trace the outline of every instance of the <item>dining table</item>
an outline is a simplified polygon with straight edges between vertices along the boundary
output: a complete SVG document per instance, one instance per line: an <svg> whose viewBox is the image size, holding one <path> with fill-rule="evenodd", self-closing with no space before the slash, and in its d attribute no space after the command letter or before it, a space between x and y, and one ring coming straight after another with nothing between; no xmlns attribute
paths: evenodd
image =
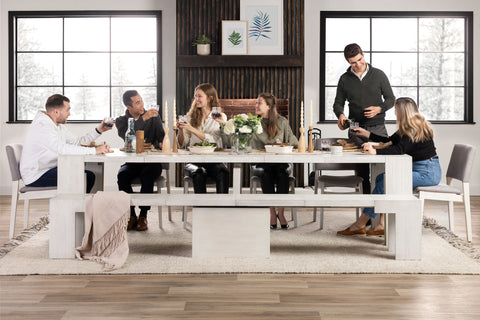
<svg viewBox="0 0 480 320"><path fill-rule="evenodd" d="M116 177L119 167L125 162L148 163L230 163L232 168L232 187L228 194L185 194L181 193L143 194L131 194L131 205L191 206L197 208L266 208L274 206L283 207L375 207L376 212L386 212L388 218L386 223L387 247L396 259L416 260L421 259L421 225L420 202L412 193L412 161L409 155L372 155L359 152L345 152L338 154L321 151L299 153L295 151L287 153L268 153L261 149L243 153L234 153L229 150L224 150L201 154L182 149L177 152L162 152L158 150L147 150L141 153L126 153L118 148L104 155L60 155L58 161L58 195L50 201L50 239L49 254L51 258L73 258L75 245L80 242L83 235L83 226L82 222L86 195L84 172L86 163L99 163L103 168L103 190L108 191L118 190L116 186ZM256 194L242 193L243 164L255 163L301 163L305 164L320 163L362 163L371 164L373 172L385 172L385 195L359 194L317 194L300 192L295 194ZM258 220L258 224L268 222L268 217Z"/></svg>

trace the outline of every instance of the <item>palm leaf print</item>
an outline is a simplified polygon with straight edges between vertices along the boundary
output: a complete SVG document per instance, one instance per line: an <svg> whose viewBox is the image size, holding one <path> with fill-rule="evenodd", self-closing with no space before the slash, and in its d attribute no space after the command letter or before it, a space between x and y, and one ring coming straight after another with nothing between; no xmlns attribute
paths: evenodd
<svg viewBox="0 0 480 320"><path fill-rule="evenodd" d="M266 39L271 39L269 35L266 33L271 33L272 31L271 23L269 15L266 13L261 12L263 11L258 11L257 16L253 17L250 28L249 33L249 37L251 38L255 38L255 40L257 40L261 37L268 38Z"/></svg>
<svg viewBox="0 0 480 320"><path fill-rule="evenodd" d="M235 30L229 35L228 39L231 43L233 46L237 46L241 44L242 40L241 38L241 34L237 32Z"/></svg>

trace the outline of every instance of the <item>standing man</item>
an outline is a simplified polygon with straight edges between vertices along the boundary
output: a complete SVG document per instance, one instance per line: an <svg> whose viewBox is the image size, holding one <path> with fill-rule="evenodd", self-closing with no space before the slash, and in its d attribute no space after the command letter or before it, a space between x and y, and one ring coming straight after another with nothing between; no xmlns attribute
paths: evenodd
<svg viewBox="0 0 480 320"><path fill-rule="evenodd" d="M120 137L125 140L125 135L128 128L128 118L134 118L134 130L144 130L145 143L151 143L156 149L161 149L164 136L165 135L162 123L157 110L153 109L145 111L143 99L136 90L128 90L123 95L123 102L126 107L125 115L118 117L115 122ZM141 182L141 193L153 193L154 187L154 183L162 173L162 163L125 163L120 169L118 173L117 179L119 190L129 193L133 193L132 182L135 178L139 178ZM131 213L127 228L127 230L135 229L139 231L143 231L148 230L147 213L151 206L140 206L140 213L138 218L137 218L134 206L131 206Z"/></svg>
<svg viewBox="0 0 480 320"><path fill-rule="evenodd" d="M339 79L336 95L333 107L335 113L338 119L337 125L341 130L345 130L344 121L348 119L344 113L344 106L347 99L349 103L349 118L359 122L360 127L381 136L388 136L385 126L385 112L394 106L395 98L388 79L384 72L376 68L365 62L363 51L358 44L354 43L346 46L344 50L344 56L350 66L344 74ZM369 164L358 165L358 174L364 179L363 184L363 193L371 193ZM369 140L349 132L349 139L359 145Z"/></svg>
<svg viewBox="0 0 480 320"><path fill-rule="evenodd" d="M20 163L20 171L26 187L38 187L57 186L58 169L57 166L59 154L104 154L109 151L109 146L105 144L100 145L94 148L88 147L82 147L81 144L88 145L103 133L111 128L104 125L104 121L89 133L81 137L76 137L69 131L65 125L67 119L70 115L70 100L66 97L60 94L54 94L47 99L45 107L46 111L38 111L29 128L23 147ZM95 181L95 176L93 172L86 170L87 178L87 184L86 189L87 193L91 191Z"/></svg>

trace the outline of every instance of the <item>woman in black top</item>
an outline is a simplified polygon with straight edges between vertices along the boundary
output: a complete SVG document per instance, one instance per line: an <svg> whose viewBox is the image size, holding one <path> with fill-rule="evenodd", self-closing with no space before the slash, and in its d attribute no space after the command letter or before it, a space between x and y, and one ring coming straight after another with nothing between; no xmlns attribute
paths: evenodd
<svg viewBox="0 0 480 320"><path fill-rule="evenodd" d="M364 136L373 141L380 142L391 142L392 146L382 149L375 149L370 142L363 144L363 149L370 154L409 154L412 158L412 179L413 189L420 186L429 186L436 185L440 182L441 176L441 170L433 139L433 131L429 123L418 111L418 107L412 98L403 98L398 98L395 103L395 111L398 127L398 131L394 133L391 137L382 137L374 134L362 128L355 129L355 134ZM345 230L339 231L336 234L345 235L363 234L372 235L384 235L384 216L382 213L379 225L366 232L365 226L369 219L375 218L377 214L374 212L374 208L365 208L358 220ZM384 194L384 172L377 177L373 194Z"/></svg>

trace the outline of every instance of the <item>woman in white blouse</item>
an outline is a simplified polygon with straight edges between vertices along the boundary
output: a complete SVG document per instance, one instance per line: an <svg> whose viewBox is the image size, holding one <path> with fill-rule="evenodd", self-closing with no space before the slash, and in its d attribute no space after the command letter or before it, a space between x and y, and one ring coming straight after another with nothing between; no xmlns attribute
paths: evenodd
<svg viewBox="0 0 480 320"><path fill-rule="evenodd" d="M178 133L178 141L180 146L194 145L200 142L205 142L214 143L221 148L220 126L219 122L215 120L212 114L212 107L220 107L217 91L210 83L204 83L197 86L194 91L194 99L185 121L177 121L177 127L180 129ZM217 193L228 193L229 179L229 172L227 166L223 163L186 163L185 170L193 181L195 193L206 193L206 181L208 176L212 178L216 181L216 189ZM224 113L220 113L221 121L224 122L227 118Z"/></svg>

